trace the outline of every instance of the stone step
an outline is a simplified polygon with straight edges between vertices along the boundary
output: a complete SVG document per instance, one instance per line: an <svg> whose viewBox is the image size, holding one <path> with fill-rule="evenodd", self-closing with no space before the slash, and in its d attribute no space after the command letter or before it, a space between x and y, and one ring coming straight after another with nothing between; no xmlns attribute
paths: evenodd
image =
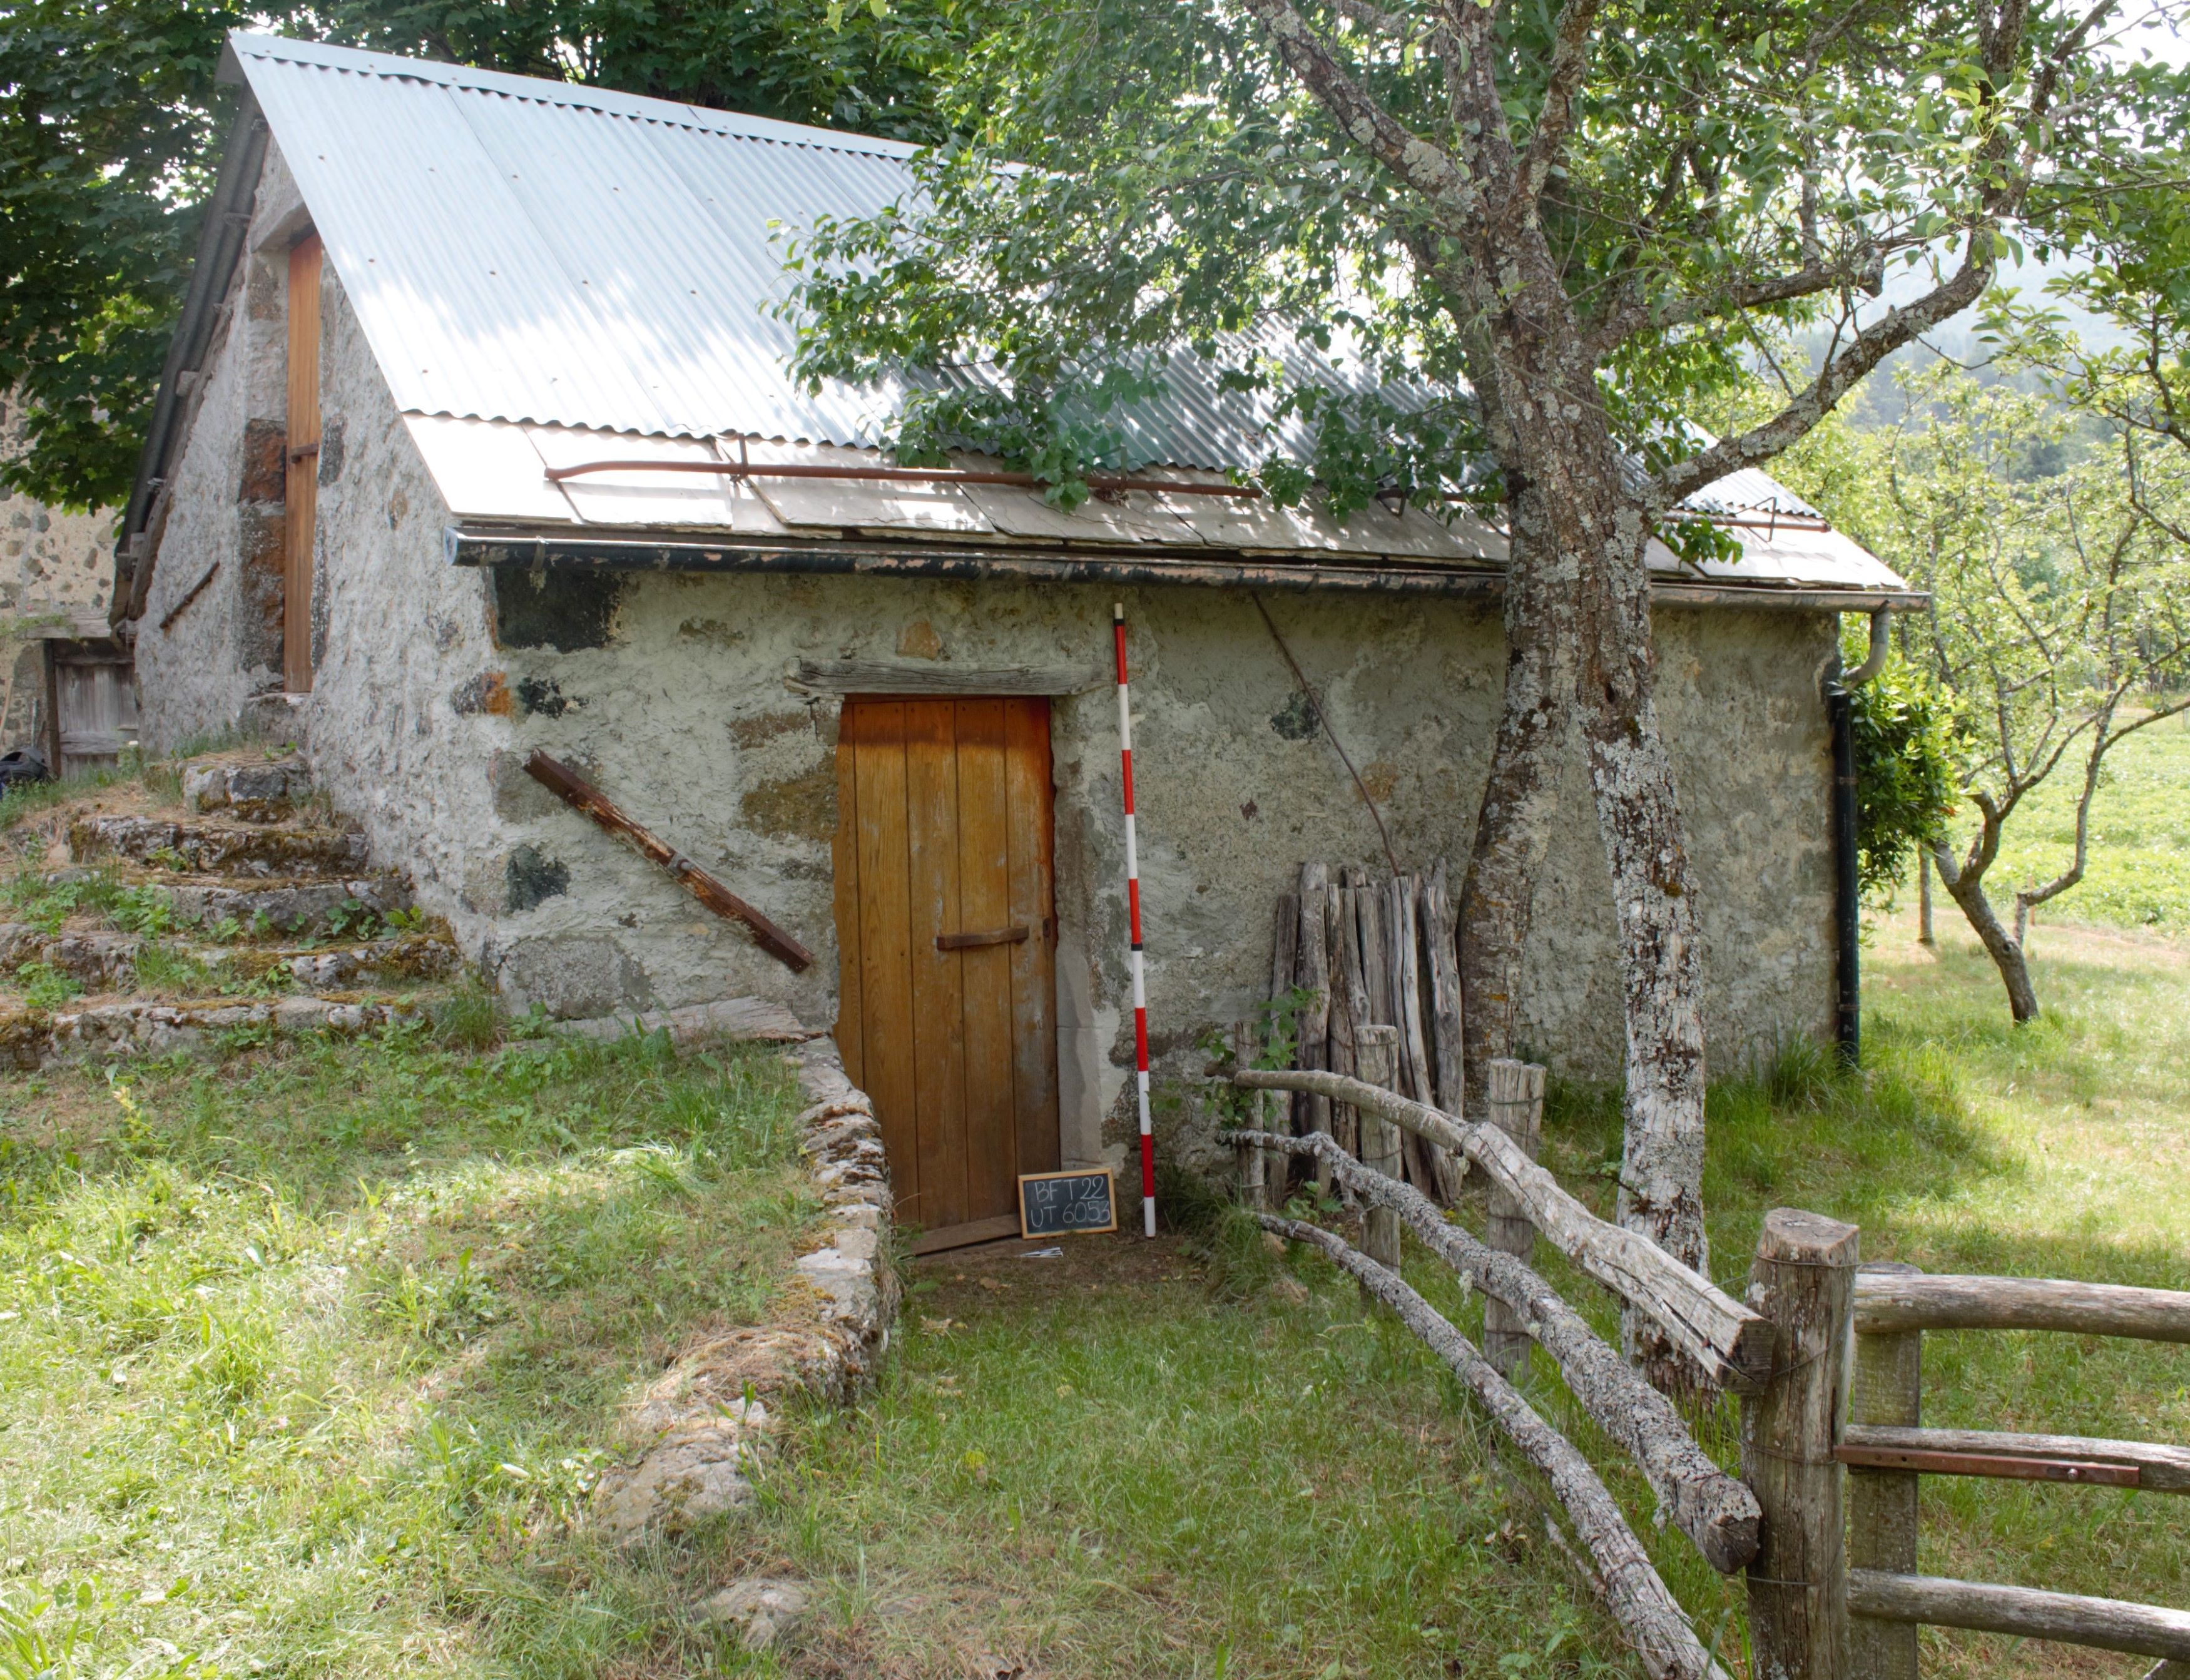
<svg viewBox="0 0 2190 1680"><path fill-rule="evenodd" d="M410 933L330 949L229 946L190 949L187 955L206 966L250 980L285 968L297 984L323 990L360 982L440 979L455 973L461 965L458 952L445 932ZM150 941L140 936L120 933L71 931L56 934L26 924L0 923L0 990L5 990L23 964L43 963L68 976L88 992L126 991L136 984L138 956Z"/></svg>
<svg viewBox="0 0 2190 1680"><path fill-rule="evenodd" d="M83 1060L115 1060L183 1053L202 1053L218 1047L219 1035L258 1028L290 1037L318 1031L349 1036L374 1030L416 1012L416 1001L311 996L243 1002L224 1001L173 1004L132 1002L44 1013L29 1010L0 1011L0 1066L26 1072Z"/></svg>
<svg viewBox="0 0 2190 1680"><path fill-rule="evenodd" d="M330 828L235 826L119 815L94 815L72 822L67 832L71 855L81 863L116 858L178 872L258 878L319 877L363 871L368 855L363 834Z"/></svg>
<svg viewBox="0 0 2190 1680"><path fill-rule="evenodd" d="M223 879L150 879L145 883L167 897L174 921L210 932L233 920L244 937L263 937L264 929L290 937L332 936L338 922L353 921L360 907L379 918L414 907L410 885L400 876L389 874L330 880L305 880L249 886Z"/></svg>
<svg viewBox="0 0 2190 1680"><path fill-rule="evenodd" d="M407 934L326 950L301 951L230 947L217 952L195 952L203 962L247 975L264 973L277 966L286 966L298 984L317 990L338 989L360 982L442 979L454 974L461 966L459 953L446 935L439 932Z"/></svg>
<svg viewBox="0 0 2190 1680"><path fill-rule="evenodd" d="M140 936L123 933L95 931L50 934L42 928L20 923L0 923L0 989L9 986L22 965L42 962L65 974L88 990L119 990L133 982L136 956L145 942Z"/></svg>
<svg viewBox="0 0 2190 1680"><path fill-rule="evenodd" d="M184 804L194 814L221 811L248 823L272 823L292 816L309 799L313 787L309 772L301 760L292 758L271 762L197 761L184 766L181 775Z"/></svg>

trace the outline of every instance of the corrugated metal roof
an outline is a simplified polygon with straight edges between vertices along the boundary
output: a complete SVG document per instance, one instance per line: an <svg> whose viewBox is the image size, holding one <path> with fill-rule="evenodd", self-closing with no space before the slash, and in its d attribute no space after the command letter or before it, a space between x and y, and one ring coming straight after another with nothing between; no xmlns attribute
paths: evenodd
<svg viewBox="0 0 2190 1680"><path fill-rule="evenodd" d="M818 218L868 216L911 190L911 146L662 101L266 36L238 33L231 43L400 407L408 411L677 436L735 434L873 447L904 393L899 387L798 389L785 372L795 335L769 309L788 293L777 236ZM1172 363L1168 395L1110 416L1130 439L1132 462L1223 469L1252 463L1268 448L1268 401L1217 389L1217 369L1188 352ZM1338 383L1366 383L1364 373L1268 329L1228 345L1242 360L1259 354Z"/></svg>
<svg viewBox="0 0 2190 1680"><path fill-rule="evenodd" d="M763 531L808 523L810 502L846 528L987 530L996 538L1206 543L1283 552L1371 550L1461 561L1503 557L1503 540L1468 516L1453 524L1365 512L1351 521L1173 495L1139 513L1097 505L1063 516L1024 492L918 491L758 481L750 486L627 474L553 485L545 480L542 452L599 457L606 433L668 440L752 439L872 450L904 394L902 386L798 388L786 372L795 335L770 308L788 294L778 235L817 219L867 216L912 191L911 145L582 87L245 32L230 40L400 409L455 511L504 519ZM1273 442L1269 399L1220 387L1219 367L1188 351L1170 362L1164 396L1107 416L1129 439L1129 464L1224 472L1260 461ZM1705 570L1729 580L1901 585L1892 571L1844 539L1741 532L1745 561ZM1362 388L1372 379L1342 344L1329 356L1271 323L1223 345L1225 363L1274 360L1292 377ZM1684 505L1712 514L1818 515L1766 474L1751 468L1717 482ZM647 448L682 458L709 445L667 441ZM1431 392L1383 386L1387 397L1427 403ZM1296 422L1276 433L1294 451L1308 444Z"/></svg>

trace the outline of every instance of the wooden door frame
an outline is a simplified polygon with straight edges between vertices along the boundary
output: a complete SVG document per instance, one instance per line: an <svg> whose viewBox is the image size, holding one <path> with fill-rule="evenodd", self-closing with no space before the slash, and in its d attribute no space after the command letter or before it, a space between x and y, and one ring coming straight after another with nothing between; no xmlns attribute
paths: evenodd
<svg viewBox="0 0 2190 1680"><path fill-rule="evenodd" d="M316 491L322 431L320 369L323 248L316 232L307 232L289 248L285 306L286 362L284 551L282 583L282 651L284 689L292 693L309 692L313 684L312 604L316 535Z"/></svg>
<svg viewBox="0 0 2190 1680"><path fill-rule="evenodd" d="M1024 1108L1002 1121L1009 1131L1013 1192L1017 1173L1053 1168L1061 1162L1064 1130L1057 1037L1058 996L1055 849L1054 715L1048 694L1001 694L983 684L971 694L854 692L843 695L839 713L838 773L843 800L833 857L839 965L837 1041L856 1081L866 1087L879 1110L925 1110L924 1087L899 1089L913 1070L870 1065L864 1041L887 1034L885 988L871 986L854 966L891 962L894 945L877 921L877 906L886 906L899 865L917 872L911 855L868 856L868 848L885 842L854 814L861 797L905 797L916 805L920 790L898 786L886 761L871 773L859 764L853 717L856 707L900 705L923 708L1002 701L1018 703L1001 716L1001 734L991 738L1002 750L1003 783L988 790L1000 809L1024 810L1037 796L1043 828L1037 840L1017 824L1007 825L1004 888L1009 904L984 904L979 913L962 899L962 880L945 889L949 903L980 920L1037 922L1040 982L1005 1005L1013 1037L1006 1051L1013 1066L1015 1090L1047 1088L1031 1116ZM925 1231L911 1245L913 1253L929 1252L1018 1234L1015 1208ZM992 1043L995 1021L977 1022L977 1013L993 1016L996 1002L968 985L956 992L962 1039L971 1040L985 1024ZM952 820L962 848L970 843L965 782L952 784ZM1021 779L1033 758L1012 747L1034 745L1024 729L1040 729L1039 792ZM899 1130L898 1148L912 1147L916 1181L922 1178L930 1144L916 1129L910 1139ZM972 1156L977 1145L975 1104L967 1100L958 1147ZM955 712L952 739L962 754L969 738L963 711ZM986 1197L973 1195L969 1172L967 1213ZM916 724L905 720L909 752ZM953 776L962 778L967 764L961 758ZM987 1129L993 1138L996 1116L990 1115ZM915 911L913 936L922 937ZM1034 900L1023 901L1031 881ZM952 1171L939 1156L933 1166ZM910 1033L911 1019L896 1030ZM1032 999L1032 1016L1022 1013ZM909 758L902 774L913 774Z"/></svg>

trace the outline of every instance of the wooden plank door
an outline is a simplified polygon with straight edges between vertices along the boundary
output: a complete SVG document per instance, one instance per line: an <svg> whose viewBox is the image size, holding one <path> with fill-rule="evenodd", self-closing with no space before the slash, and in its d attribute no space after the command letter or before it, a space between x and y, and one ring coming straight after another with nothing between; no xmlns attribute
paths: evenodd
<svg viewBox="0 0 2190 1680"><path fill-rule="evenodd" d="M836 1036L850 1076L874 1100L903 1222L922 1228L917 1252L1016 1233L1018 1175L1058 1166L1051 772L1047 699L854 697L845 701L839 733L840 824L835 857L841 1004Z"/></svg>
<svg viewBox="0 0 2190 1680"><path fill-rule="evenodd" d="M317 481L321 432L320 366L321 241L315 233L302 239L289 253L287 303L285 542L282 602L284 686L290 692L308 692L312 684L311 627Z"/></svg>

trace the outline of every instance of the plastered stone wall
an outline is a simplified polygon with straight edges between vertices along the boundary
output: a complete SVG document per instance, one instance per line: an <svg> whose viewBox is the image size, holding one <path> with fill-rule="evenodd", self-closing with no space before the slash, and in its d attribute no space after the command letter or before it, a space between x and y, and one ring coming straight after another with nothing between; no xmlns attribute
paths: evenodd
<svg viewBox="0 0 2190 1680"><path fill-rule="evenodd" d="M1096 1159L1122 1146L1130 1061L1115 697L1100 673L1113 594L1096 589L877 580L502 572L495 581L516 744L495 773L502 849L481 859L472 906L498 917L491 941L506 986L568 1013L616 985L630 1001L668 1005L747 993L779 998L818 1024L833 1019L837 700L786 681L794 658L882 660L972 671L1014 665L1086 667L1095 684L1052 705L1062 1078L1067 1159ZM1129 593L1150 1014L1160 1077L1195 1070L1197 1036L1249 1010L1267 990L1274 903L1307 857L1382 869L1376 831L1328 743L1318 733L1251 602L1233 593L1167 588ZM1722 610L1661 614L1662 701L1705 896L1711 1047L1719 1066L1740 1064L1784 1036L1829 1030L1832 993L1827 736L1816 684L1833 634L1826 616ZM1498 708L1502 640L1495 615L1476 605L1317 597L1274 597L1271 610L1382 809L1403 865L1464 867ZM1538 903L1524 1019L1531 1049L1571 1074L1616 1074L1621 1034L1610 902L1591 805L1577 758ZM535 744L582 769L628 809L792 930L825 960L797 979L515 772L515 758Z"/></svg>

